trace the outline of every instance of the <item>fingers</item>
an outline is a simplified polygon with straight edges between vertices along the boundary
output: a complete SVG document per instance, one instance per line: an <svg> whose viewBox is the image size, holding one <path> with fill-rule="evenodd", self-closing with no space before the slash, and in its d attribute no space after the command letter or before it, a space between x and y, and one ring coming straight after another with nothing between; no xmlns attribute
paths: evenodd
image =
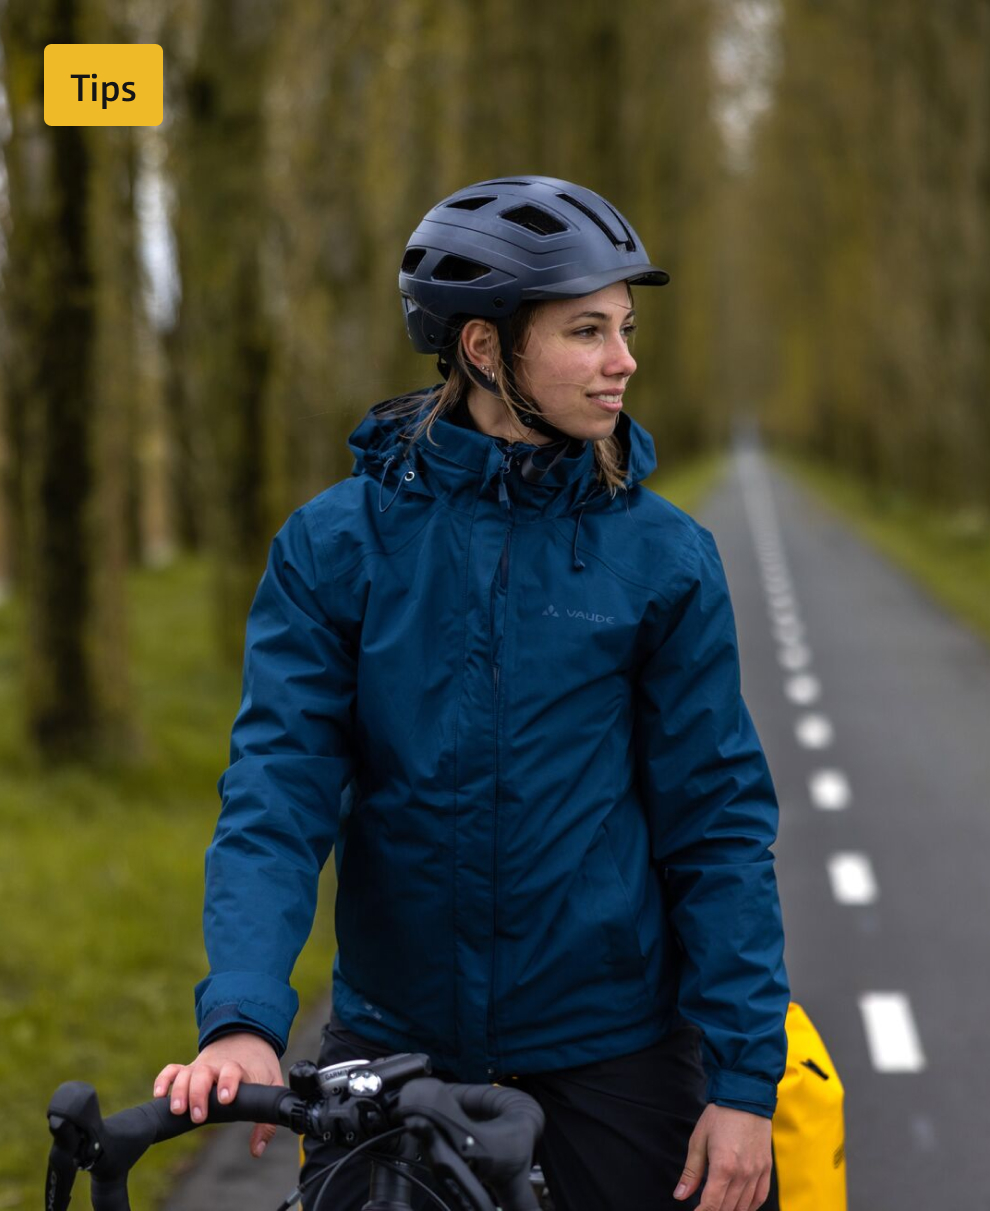
<svg viewBox="0 0 990 1211"><path fill-rule="evenodd" d="M183 1067L183 1065L173 1063L165 1066L155 1079L154 1088L154 1097L161 1097L166 1094L175 1077Z"/></svg>
<svg viewBox="0 0 990 1211"><path fill-rule="evenodd" d="M716 1168L708 1177L698 1211L756 1211L765 1201L769 1187L769 1179L767 1176L762 1194L760 1192L762 1176L744 1171L740 1173L727 1172Z"/></svg>
<svg viewBox="0 0 990 1211"><path fill-rule="evenodd" d="M210 1092L217 1079L219 1071L214 1065L202 1063L195 1063L191 1069L191 1076L189 1081L188 1096L190 1115L193 1121L199 1123L206 1120L208 1112L208 1101ZM173 1107L175 1099L173 1090Z"/></svg>
<svg viewBox="0 0 990 1211"><path fill-rule="evenodd" d="M698 1211L731 1211L735 1211L735 1201L730 1202L727 1197L730 1189L730 1183L727 1178L717 1173L710 1173L705 1185Z"/></svg>
<svg viewBox="0 0 990 1211"><path fill-rule="evenodd" d="M170 1106L171 1111L176 1114L184 1113L188 1105L189 1086L192 1066L182 1065L174 1075L171 1083Z"/></svg>
<svg viewBox="0 0 990 1211"><path fill-rule="evenodd" d="M226 1061L220 1069L217 1080L218 1098L221 1102L226 1103L232 1100L236 1095L243 1077L243 1070L240 1064L233 1061Z"/></svg>
<svg viewBox="0 0 990 1211"><path fill-rule="evenodd" d="M674 1199L682 1200L691 1196L697 1189L704 1173L707 1154L707 1132L699 1125L692 1133L689 1143L687 1158L683 1170L673 1194Z"/></svg>
<svg viewBox="0 0 990 1211"><path fill-rule="evenodd" d="M771 1180L771 1171L766 1171L757 1182L755 1198L750 1211L756 1211L764 1205L769 1195Z"/></svg>
<svg viewBox="0 0 990 1211"><path fill-rule="evenodd" d="M249 1145L251 1154L256 1157L260 1157L275 1134L276 1130L275 1125L265 1124L257 1124L254 1129L251 1136Z"/></svg>

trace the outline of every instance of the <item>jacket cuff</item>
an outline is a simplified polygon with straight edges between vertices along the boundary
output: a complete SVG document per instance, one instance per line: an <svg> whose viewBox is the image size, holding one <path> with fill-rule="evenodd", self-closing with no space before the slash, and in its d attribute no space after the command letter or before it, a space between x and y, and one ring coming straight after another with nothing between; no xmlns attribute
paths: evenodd
<svg viewBox="0 0 990 1211"><path fill-rule="evenodd" d="M776 1107L777 1089L773 1083L761 1077L724 1070L716 1070L709 1076L706 1101L771 1118Z"/></svg>
<svg viewBox="0 0 990 1211"><path fill-rule="evenodd" d="M298 1008L298 996L291 987L261 973L226 972L209 976L195 986L195 1000L200 1049L215 1038L242 1029L261 1035L270 1041L280 1057L284 1053L292 1023Z"/></svg>

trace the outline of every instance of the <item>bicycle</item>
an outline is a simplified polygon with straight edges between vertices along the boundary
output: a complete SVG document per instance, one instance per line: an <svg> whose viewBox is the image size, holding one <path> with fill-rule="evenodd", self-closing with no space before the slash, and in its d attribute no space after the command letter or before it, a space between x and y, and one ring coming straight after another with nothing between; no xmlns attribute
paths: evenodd
<svg viewBox="0 0 990 1211"><path fill-rule="evenodd" d="M313 1205L318 1211L329 1211L334 1176L358 1154L372 1157L368 1211L412 1211L410 1199L414 1185L448 1211L540 1211L530 1178L533 1151L543 1127L543 1114L535 1100L522 1091L494 1086L446 1084L430 1076L430 1059L424 1054L403 1053L372 1061L354 1060L321 1069L307 1060L292 1065L288 1086L241 1085L235 1098L224 1105L212 1090L206 1122L262 1122L285 1126L297 1133L349 1148L344 1157L309 1179L318 1188ZM58 1087L47 1110L53 1141L46 1180L45 1211L66 1211L78 1169L90 1171L93 1211L131 1211L126 1184L129 1171L150 1146L200 1127L187 1113L174 1115L165 1096L103 1118L94 1087L74 1080ZM288 1194L277 1211L289 1211L305 1193L299 1186ZM417 1171L425 1169L433 1175L439 1190L427 1186Z"/></svg>

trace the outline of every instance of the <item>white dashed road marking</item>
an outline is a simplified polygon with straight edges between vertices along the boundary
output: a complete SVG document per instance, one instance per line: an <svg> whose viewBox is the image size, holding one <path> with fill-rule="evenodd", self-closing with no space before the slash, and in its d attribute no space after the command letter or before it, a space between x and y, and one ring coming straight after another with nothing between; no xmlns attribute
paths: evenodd
<svg viewBox="0 0 990 1211"><path fill-rule="evenodd" d="M800 674L788 679L785 685L785 693L790 700L799 705L809 705L819 699L821 692L821 685L817 678L810 674Z"/></svg>
<svg viewBox="0 0 990 1211"><path fill-rule="evenodd" d="M871 1060L876 1071L888 1073L900 1072L905 1073L922 1071L926 1064L908 998L905 994L896 992L862 994L859 999Z"/></svg>
<svg viewBox="0 0 990 1211"><path fill-rule="evenodd" d="M792 588L771 489L758 454L752 449L740 452L736 461L743 490L743 502L758 560L769 620L780 666L786 673L784 688L788 700L799 707L810 707L821 699L821 682L811 672L812 657ZM915 1072L922 1070L926 1063L907 997L904 993L867 993L858 998L873 1067L880 1073ZM864 853L846 851L833 853L826 863L833 894L838 904L867 906L876 902L880 893L871 862ZM816 809L835 812L849 807L852 797L847 776L839 769L819 769L809 776L810 799ZM795 722L795 737L806 749L819 750L828 747L834 739L834 727L826 715L811 711L801 714ZM930 1151L935 1147L933 1124L927 1119L919 1119L913 1124L918 1147ZM860 924L870 919L870 913L856 917Z"/></svg>
<svg viewBox="0 0 990 1211"><path fill-rule="evenodd" d="M817 809L834 811L847 808L851 800L851 790L846 776L839 770L827 769L816 771L809 779L809 790L812 803Z"/></svg>
<svg viewBox="0 0 990 1211"><path fill-rule="evenodd" d="M782 667L791 672L800 671L808 667L812 658L810 649L806 645L800 644L794 644L778 649L778 660Z"/></svg>
<svg viewBox="0 0 990 1211"><path fill-rule="evenodd" d="M865 905L874 903L878 897L878 888L871 862L865 854L853 852L843 852L832 855L828 860L827 867L834 897L840 904Z"/></svg>
<svg viewBox="0 0 990 1211"><path fill-rule="evenodd" d="M777 621L771 630L777 642L784 645L797 645L804 636L804 629L803 625L791 617L788 621Z"/></svg>
<svg viewBox="0 0 990 1211"><path fill-rule="evenodd" d="M807 714L800 717L795 724L795 734L800 744L806 748L815 749L821 749L829 746L834 738L834 729L832 723L826 716L819 714Z"/></svg>

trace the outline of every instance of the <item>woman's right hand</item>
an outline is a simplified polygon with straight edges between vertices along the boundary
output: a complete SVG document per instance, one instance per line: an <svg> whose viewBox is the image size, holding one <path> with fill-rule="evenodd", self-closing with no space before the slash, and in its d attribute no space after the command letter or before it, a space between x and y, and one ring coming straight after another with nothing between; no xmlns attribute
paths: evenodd
<svg viewBox="0 0 990 1211"><path fill-rule="evenodd" d="M155 1097L164 1096L171 1085L171 1112L181 1115L188 1107L194 1122L201 1123L207 1118L209 1093L215 1083L218 1087L218 1100L229 1103L235 1096L241 1082L272 1086L284 1084L277 1055L271 1045L260 1036L247 1032L228 1034L205 1047L191 1064L170 1064L165 1066L155 1079L154 1092ZM275 1132L275 1125L257 1124L251 1136L250 1149L253 1156L260 1157Z"/></svg>

